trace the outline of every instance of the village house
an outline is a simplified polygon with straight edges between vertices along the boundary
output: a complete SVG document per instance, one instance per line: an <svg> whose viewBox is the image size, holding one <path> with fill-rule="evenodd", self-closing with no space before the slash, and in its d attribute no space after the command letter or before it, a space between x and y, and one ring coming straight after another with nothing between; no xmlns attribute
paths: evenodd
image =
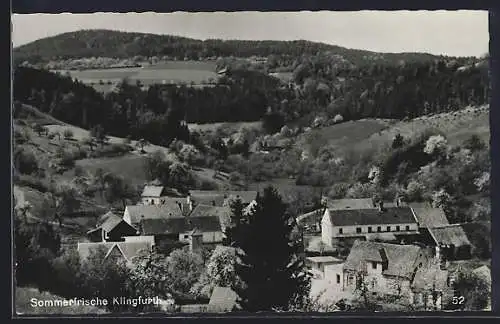
<svg viewBox="0 0 500 324"><path fill-rule="evenodd" d="M441 308L443 292L446 288L447 272L440 270L432 250L416 246L364 241L356 241L353 246L342 268L342 290L355 291L360 284L364 284L369 294L396 296L415 305L423 304L427 307Z"/></svg>
<svg viewBox="0 0 500 324"><path fill-rule="evenodd" d="M228 222L230 209L226 207L222 207L202 205L197 205L191 213L187 216L180 214L159 215L163 217L151 217L147 215L140 220L138 227L141 235L150 235L155 237L155 241L159 246L163 242L179 242L183 244L188 244L192 238L192 231L195 229L201 236L202 243L206 245L221 243L223 238L224 224Z"/></svg>
<svg viewBox="0 0 500 324"><path fill-rule="evenodd" d="M146 185L143 190L141 197L141 203L145 205L155 205L164 204L168 200L172 201L172 199L182 201L182 197L175 189L167 188L163 186L151 185Z"/></svg>
<svg viewBox="0 0 500 324"><path fill-rule="evenodd" d="M463 229L461 224L451 224L438 227L429 228L428 231L442 259L446 261L451 260L468 259L471 257L472 249L472 245Z"/></svg>
<svg viewBox="0 0 500 324"><path fill-rule="evenodd" d="M321 223L321 234L323 243L330 247L334 245L334 240L341 240L345 238L364 238L368 240L372 239L393 240L397 239L405 235L413 235L418 233L418 222L411 208L406 206L394 207L385 207L381 203L378 208L352 209L333 209L327 208L324 213Z"/></svg>
<svg viewBox="0 0 500 324"><path fill-rule="evenodd" d="M117 215L112 212L108 212L100 218L97 227L87 232L88 237L91 242L114 242L123 241L125 236L137 235L138 233L137 229L136 229Z"/></svg>
<svg viewBox="0 0 500 324"><path fill-rule="evenodd" d="M134 227L134 228L139 229L140 222L144 219L163 219L177 217L185 217L181 209L181 205L180 205L175 202L171 202L158 205L132 205L126 206L123 216L123 220Z"/></svg>
<svg viewBox="0 0 500 324"><path fill-rule="evenodd" d="M86 243L79 242L77 245L77 251L81 259L82 260L86 260L91 254L96 252L101 248L105 253L104 260L115 262L118 260L123 260L129 266L133 265L132 261L134 257L138 256L141 251L152 251L154 245L148 237L141 241L139 237L133 241L115 242L84 242Z"/></svg>

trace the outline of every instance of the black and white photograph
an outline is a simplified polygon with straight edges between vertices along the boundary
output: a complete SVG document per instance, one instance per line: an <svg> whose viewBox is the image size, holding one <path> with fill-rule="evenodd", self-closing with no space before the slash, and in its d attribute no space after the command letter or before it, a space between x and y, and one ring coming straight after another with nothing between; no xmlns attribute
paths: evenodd
<svg viewBox="0 0 500 324"><path fill-rule="evenodd" d="M12 171L13 315L166 315L276 313L436 312L491 311L490 88L488 11L423 11L183 12L163 13L11 14L12 62Z"/></svg>

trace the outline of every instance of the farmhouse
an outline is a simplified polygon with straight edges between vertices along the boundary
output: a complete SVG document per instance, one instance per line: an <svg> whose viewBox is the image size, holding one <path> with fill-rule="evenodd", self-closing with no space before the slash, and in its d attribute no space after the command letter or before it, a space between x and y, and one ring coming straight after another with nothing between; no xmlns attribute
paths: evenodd
<svg viewBox="0 0 500 324"><path fill-rule="evenodd" d="M152 205L156 204L157 205L162 204L166 202L166 200L172 200L176 198L180 200L179 193L174 189L166 188L162 186L150 185L146 185L143 190L141 196L141 200L142 204L147 205Z"/></svg>
<svg viewBox="0 0 500 324"><path fill-rule="evenodd" d="M109 212L101 217L100 222L96 228L91 230L87 232L89 239L93 242L116 242L124 240L123 236L137 235L138 233L136 229L131 225L125 221L119 216L111 212Z"/></svg>
<svg viewBox="0 0 500 324"><path fill-rule="evenodd" d="M140 224L141 220L146 219L163 219L177 217L183 217L183 214L181 208L178 204L174 203L166 203L159 205L134 205L126 206L123 216L124 221L138 229Z"/></svg>
<svg viewBox="0 0 500 324"><path fill-rule="evenodd" d="M428 230L442 258L446 260L467 259L471 257L472 245L460 224L452 224L452 225L430 228Z"/></svg>
<svg viewBox="0 0 500 324"><path fill-rule="evenodd" d="M150 240L146 238L142 242L139 238L135 241L115 242L97 242L83 243L79 242L77 246L77 250L81 259L84 260L88 258L91 254L101 250L105 252L104 260L108 260L115 263L118 260L122 260L126 262L128 266L131 266L133 258L137 256L142 251L152 251L153 245Z"/></svg>
<svg viewBox="0 0 500 324"><path fill-rule="evenodd" d="M343 266L343 290L354 291L360 283L364 283L369 292L382 295L393 295L405 298L413 303L415 299L425 295L428 290L433 297L432 304L439 306L441 302L440 297L446 284L446 273L441 271L429 250L416 246L363 241L356 241L353 246Z"/></svg>
<svg viewBox="0 0 500 324"><path fill-rule="evenodd" d="M201 233L201 239L203 244L217 244L222 242L224 225L229 217L230 208L204 205L198 205L189 216L179 215L175 215L167 217L156 217L158 218L145 217L140 221L139 228L142 235L151 235L155 237L156 244L167 241L173 241L188 244L192 239L193 232L196 228L196 233Z"/></svg>
<svg viewBox="0 0 500 324"><path fill-rule="evenodd" d="M393 239L403 235L411 235L418 232L418 223L412 210L410 207L391 207L385 208L381 203L379 208L359 209L338 209L338 210L327 208L324 213L321 223L322 242L328 246L333 246L333 239L338 239L358 237L362 237L368 239Z"/></svg>

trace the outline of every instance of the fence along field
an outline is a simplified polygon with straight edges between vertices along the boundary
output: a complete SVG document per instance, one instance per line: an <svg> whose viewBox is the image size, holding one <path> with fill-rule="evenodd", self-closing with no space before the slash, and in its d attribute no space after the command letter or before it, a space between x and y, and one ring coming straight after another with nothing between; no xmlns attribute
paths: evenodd
<svg viewBox="0 0 500 324"><path fill-rule="evenodd" d="M208 83L209 81L217 79L216 67L215 62L181 61L169 61L156 64L148 65L141 67L118 68L106 69L95 69L78 71L74 70L69 71L63 70L53 71L63 74L68 73L72 78L77 79L86 84L91 84L98 91L106 92L112 90L112 85L117 83L126 78L133 82L139 81L144 85L148 86L154 84L172 83L177 84L183 83L188 85L193 84L199 86Z"/></svg>

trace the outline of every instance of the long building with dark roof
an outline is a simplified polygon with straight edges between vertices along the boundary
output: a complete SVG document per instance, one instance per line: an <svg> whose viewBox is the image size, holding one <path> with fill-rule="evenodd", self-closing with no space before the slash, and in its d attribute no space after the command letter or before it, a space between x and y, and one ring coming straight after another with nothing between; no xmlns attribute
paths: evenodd
<svg viewBox="0 0 500 324"><path fill-rule="evenodd" d="M332 246L332 239L362 237L383 238L388 239L402 235L412 235L418 233L418 222L416 217L411 208L407 206L393 207L382 207L376 208L350 209L333 209L327 208L324 213L321 222L322 241L328 246Z"/></svg>

